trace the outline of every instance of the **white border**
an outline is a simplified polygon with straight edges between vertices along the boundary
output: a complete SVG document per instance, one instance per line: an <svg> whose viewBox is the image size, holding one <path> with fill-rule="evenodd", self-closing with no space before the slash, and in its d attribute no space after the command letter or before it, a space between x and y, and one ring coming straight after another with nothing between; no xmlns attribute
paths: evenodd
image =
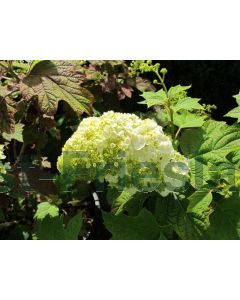
<svg viewBox="0 0 240 300"><path fill-rule="evenodd" d="M159 60L170 59L240 59L240 53L238 45L239 35L239 16L238 1L229 0L225 1L161 0L136 1L90 0L86 1L74 0L62 1L2 0L0 7L1 28L0 33L0 59L155 59ZM195 299L239 299L239 243L235 241L137 241L68 241L64 242L24 241L1 241L0 246L1 262L0 267L1 299L39 300L46 299L102 299L106 300L131 299L165 299Z"/></svg>
<svg viewBox="0 0 240 300"><path fill-rule="evenodd" d="M170 300L175 299L192 300L213 299L224 300L229 299L234 300L240 298L239 281L239 275L240 262L238 258L239 254L239 242L235 241L222 242L204 241L68 241L64 242L56 241L24 241L8 242L0 242L1 256L1 270L0 274L1 290L1 299L37 300L48 299L99 299L110 300L135 299L139 300L158 299Z"/></svg>
<svg viewBox="0 0 240 300"><path fill-rule="evenodd" d="M238 45L239 35L239 16L238 1L231 0L225 1L221 0L217 1L205 0L198 1L188 0L143 0L120 0L93 0L83 1L71 0L65 1L43 0L39 1L25 0L20 1L12 0L2 0L0 10L1 21L0 48L0 59L155 59L159 60L168 59L240 59L240 53Z"/></svg>

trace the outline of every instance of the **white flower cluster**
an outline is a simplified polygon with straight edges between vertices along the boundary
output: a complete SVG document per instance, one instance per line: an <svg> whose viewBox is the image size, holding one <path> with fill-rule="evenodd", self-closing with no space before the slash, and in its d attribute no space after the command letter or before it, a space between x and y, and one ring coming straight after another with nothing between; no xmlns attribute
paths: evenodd
<svg viewBox="0 0 240 300"><path fill-rule="evenodd" d="M64 146L63 153L58 160L58 169L62 174L67 173L75 178L90 181L97 179L101 181L105 180L112 186L119 188L134 188L140 191L157 190L164 191L183 186L188 178L189 169L187 160L180 154L174 150L170 139L163 132L162 128L154 121L150 119L143 120L133 114L121 113L117 113L110 111L105 113L100 117L90 117L83 120L76 131Z"/></svg>

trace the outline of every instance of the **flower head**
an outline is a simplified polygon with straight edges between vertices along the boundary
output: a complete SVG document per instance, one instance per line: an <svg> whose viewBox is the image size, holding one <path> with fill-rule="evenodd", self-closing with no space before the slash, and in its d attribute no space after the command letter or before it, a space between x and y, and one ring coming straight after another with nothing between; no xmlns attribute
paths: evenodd
<svg viewBox="0 0 240 300"><path fill-rule="evenodd" d="M126 187L133 187L139 190L143 190L148 187L152 187L163 190L173 181L176 187L184 183L188 174L188 165L187 161L184 157L174 150L170 138L164 134L161 126L151 119L142 120L134 114L120 113L109 111L98 117L90 117L83 120L76 131L63 147L63 153L58 160L58 168L60 172L64 174L69 173L73 179L78 179L90 181L97 179L101 181L105 180L112 186L123 188ZM173 171L165 172L166 167L170 164ZM176 179L173 174L181 174L181 180L179 180L179 175Z"/></svg>

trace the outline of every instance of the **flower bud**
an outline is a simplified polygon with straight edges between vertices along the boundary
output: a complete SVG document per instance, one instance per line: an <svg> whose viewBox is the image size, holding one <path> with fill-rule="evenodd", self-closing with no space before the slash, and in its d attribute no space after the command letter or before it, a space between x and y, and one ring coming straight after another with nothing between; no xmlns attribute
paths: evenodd
<svg viewBox="0 0 240 300"><path fill-rule="evenodd" d="M167 73L167 69L166 68L162 68L160 71L161 74L166 74Z"/></svg>

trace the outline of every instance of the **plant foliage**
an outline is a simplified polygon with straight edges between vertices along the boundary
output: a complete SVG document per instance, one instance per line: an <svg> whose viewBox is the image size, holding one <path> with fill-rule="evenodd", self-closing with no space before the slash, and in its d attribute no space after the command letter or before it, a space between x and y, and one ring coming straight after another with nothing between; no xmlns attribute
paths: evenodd
<svg viewBox="0 0 240 300"><path fill-rule="evenodd" d="M51 240L103 239L133 240L202 239L240 239L240 108L240 94L235 95L237 106L225 115L226 122L213 120L211 113L214 106L205 105L201 99L190 97L191 85L167 85L167 69L149 60L127 61L93 60L65 61L37 60L33 61L22 60L0 61L0 239ZM237 121L229 126L227 120ZM69 155L63 159L67 150Z"/></svg>

